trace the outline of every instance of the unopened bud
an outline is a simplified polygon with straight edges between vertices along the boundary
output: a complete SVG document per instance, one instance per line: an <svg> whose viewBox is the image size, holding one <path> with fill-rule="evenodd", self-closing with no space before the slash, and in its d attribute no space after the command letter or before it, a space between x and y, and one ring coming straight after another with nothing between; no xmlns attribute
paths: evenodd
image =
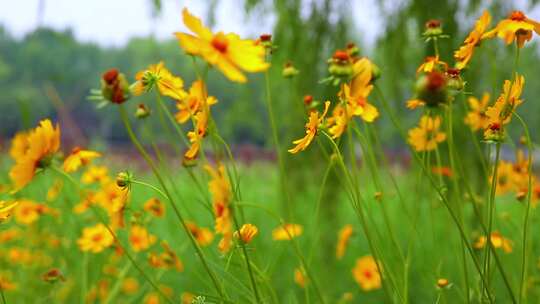
<svg viewBox="0 0 540 304"><path fill-rule="evenodd" d="M135 112L135 117L141 119L147 118L151 113L150 109L144 104L140 103L142 104L139 104Z"/></svg>
<svg viewBox="0 0 540 304"><path fill-rule="evenodd" d="M282 73L283 77L287 78L291 78L294 76L296 76L299 72L292 64L291 62L287 62L284 66Z"/></svg>
<svg viewBox="0 0 540 304"><path fill-rule="evenodd" d="M116 181L117 186L121 188L125 188L130 186L131 183L133 178L132 174L126 171L125 172L121 172L117 174Z"/></svg>

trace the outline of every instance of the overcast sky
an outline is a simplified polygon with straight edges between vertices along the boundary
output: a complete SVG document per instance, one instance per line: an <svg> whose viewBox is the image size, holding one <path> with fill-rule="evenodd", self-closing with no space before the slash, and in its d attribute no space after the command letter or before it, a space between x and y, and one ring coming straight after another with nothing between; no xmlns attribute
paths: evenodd
<svg viewBox="0 0 540 304"><path fill-rule="evenodd" d="M153 32L160 39L172 38L172 32L185 30L181 17L181 11L183 7L188 7L192 13L205 19L207 11L206 0L162 0L164 6L161 16L157 19L152 18L151 14L152 10L150 0L44 0L45 6L42 21L44 25L59 29L71 28L78 40L88 42L95 42L107 46L122 46L133 36L147 36ZM232 0L220 0L216 13L216 23L214 28L228 32L236 32L248 37L255 37L261 33L271 32L274 21L273 16L251 16L250 20L245 19L243 7L237 6L244 1ZM17 37L21 37L25 34L35 29L38 23L38 6L39 0L0 0L0 3L9 1L9 5L3 5L0 11L0 24L8 28L11 33ZM383 19L377 9L376 0L351 0L351 4L354 23L364 43L370 46L384 29ZM533 11L526 11L531 18L540 19L540 10L537 6ZM513 0L512 5L520 9L525 9L526 0ZM472 26L473 20L468 20L466 27ZM389 2L394 9L397 6ZM397 4L404 0L396 0Z"/></svg>
<svg viewBox="0 0 540 304"><path fill-rule="evenodd" d="M181 20L181 11L183 7L187 7L196 15L205 18L207 11L206 0L162 0L164 7L161 15L157 20L152 18L151 0L44 0L45 7L42 19L43 24L58 29L72 28L77 39L84 41L89 41L108 46L121 46L133 36L146 36L153 32L159 39L171 38L173 32L185 30ZM260 33L271 32L274 20L272 15L262 19L258 15L249 20L245 19L243 8L237 6L240 1L228 0L219 2L216 13L216 21L215 28L228 32L235 32L252 37ZM9 2L9 8L5 4L0 11L0 23L8 29L15 37L21 37L38 26L38 6L39 0L16 0ZM380 31L377 26L376 12L363 8L375 7L370 5L375 0L355 0L362 2L361 9L354 12L359 27L363 28L363 35L366 43L372 42Z"/></svg>

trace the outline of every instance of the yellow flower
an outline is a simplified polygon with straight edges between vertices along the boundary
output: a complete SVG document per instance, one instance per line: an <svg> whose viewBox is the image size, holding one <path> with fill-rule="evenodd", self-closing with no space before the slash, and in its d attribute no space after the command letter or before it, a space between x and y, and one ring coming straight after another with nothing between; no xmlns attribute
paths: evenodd
<svg viewBox="0 0 540 304"><path fill-rule="evenodd" d="M64 171L69 173L77 171L81 166L85 166L89 164L92 159L96 158L101 157L101 154L97 152L88 150L84 150L79 147L75 147L70 154L64 161L63 167Z"/></svg>
<svg viewBox="0 0 540 304"><path fill-rule="evenodd" d="M152 292L150 293L148 293L144 298L143 304L160 304L160 297L158 293Z"/></svg>
<svg viewBox="0 0 540 304"><path fill-rule="evenodd" d="M506 253L511 253L513 250L512 242L508 239L504 238L498 231L495 231L491 233L491 242L493 247L497 249L500 248ZM474 244L474 248L479 249L483 249L487 242L487 237L485 236L480 236Z"/></svg>
<svg viewBox="0 0 540 304"><path fill-rule="evenodd" d="M475 47L479 45L481 41L483 35L487 28L491 22L491 18L490 14L485 10L481 17L477 20L473 29L470 33L465 39L463 44L458 50L454 52L454 57L456 61L456 68L461 70L465 68L471 59L474 51Z"/></svg>
<svg viewBox="0 0 540 304"><path fill-rule="evenodd" d="M29 200L20 200L14 211L14 217L17 223L23 224L25 225L29 225L33 223L39 219L40 215L40 210L37 203Z"/></svg>
<svg viewBox="0 0 540 304"><path fill-rule="evenodd" d="M207 228L197 226L195 223L191 222L186 222L186 224L189 230L197 242L200 246L207 246L212 243L214 237L212 232Z"/></svg>
<svg viewBox="0 0 540 304"><path fill-rule="evenodd" d="M81 251L89 251L93 253L98 253L109 247L113 244L114 240L113 236L104 224L100 223L92 227L88 227L83 229L83 235L76 241Z"/></svg>
<svg viewBox="0 0 540 304"><path fill-rule="evenodd" d="M34 176L37 169L46 166L50 160L49 158L60 148L60 130L58 125L54 128L50 120L46 119L41 121L38 127L32 130L26 135L22 135L16 136L11 149L12 156L15 160L15 164L10 170L9 175L15 186L15 190L20 190L30 182Z"/></svg>
<svg viewBox="0 0 540 304"><path fill-rule="evenodd" d="M337 104L334 108L331 116L327 120L328 132L333 136L331 137L335 139L341 136L345 131L351 115L347 115L346 109L341 104Z"/></svg>
<svg viewBox="0 0 540 304"><path fill-rule="evenodd" d="M248 81L242 71L250 72L251 73L264 71L269 68L269 64L264 61L266 51L262 45L258 45L252 40L244 40L234 33L230 33L226 34L222 32L214 34L206 27L202 23L200 19L190 14L191 13L184 7L183 14L183 19L184 23L195 35L184 33L175 33L180 45L188 54L202 57L206 61L213 66L216 66L228 78L232 81L243 83Z"/></svg>
<svg viewBox="0 0 540 304"><path fill-rule="evenodd" d="M156 217L160 218L164 216L165 211L165 207L163 203L159 200L156 198L151 198L144 203L143 209L151 214Z"/></svg>
<svg viewBox="0 0 540 304"><path fill-rule="evenodd" d="M47 201L52 202L50 201L54 201L57 198L63 187L63 180L61 179L56 179L51 187L48 189L47 194Z"/></svg>
<svg viewBox="0 0 540 304"><path fill-rule="evenodd" d="M438 56L429 56L425 58L423 63L419 66L416 72L417 72L417 74L421 73L419 72L430 73L435 70L439 69L439 65L443 68L439 70L441 70L445 71L447 69L447 65L444 61L440 61Z"/></svg>
<svg viewBox="0 0 540 304"><path fill-rule="evenodd" d="M428 116L422 116L418 127L409 130L409 135L408 142L413 146L416 151L430 151L436 148L438 143L443 142L446 138L446 133L439 131L441 123L441 118L437 116L433 118Z"/></svg>
<svg viewBox="0 0 540 304"><path fill-rule="evenodd" d="M139 283L136 278L132 277L128 277L123 280L121 288L123 293L130 295L132 295L136 293L139 289Z"/></svg>
<svg viewBox="0 0 540 304"><path fill-rule="evenodd" d="M357 259L355 267L352 269L352 273L355 280L359 285L362 290L367 291L381 288L381 278L379 270L377 263L372 256L364 256L358 259Z"/></svg>
<svg viewBox="0 0 540 304"><path fill-rule="evenodd" d="M167 96L176 100L182 99L186 96L186 92L183 89L183 80L179 77L175 76L165 67L163 62L159 62L158 64L150 65L147 70L141 71L136 74L136 82L134 90L135 95L140 95L151 90L156 87L161 95Z"/></svg>
<svg viewBox="0 0 540 304"><path fill-rule="evenodd" d="M175 116L177 121L180 123L186 122L189 118L194 116L197 113L201 111L205 111L207 106L215 105L218 102L216 98L212 96L207 96L206 87L202 80L198 80L193 83L188 94L185 98L178 100L176 104L178 111Z"/></svg>
<svg viewBox="0 0 540 304"><path fill-rule="evenodd" d="M234 233L234 236L239 239L246 244L251 242L254 237L258 234L258 228L255 226L251 224L244 224L239 230Z"/></svg>
<svg viewBox="0 0 540 304"><path fill-rule="evenodd" d="M345 226L339 231L338 237L338 241L336 249L336 258L341 259L345 254L346 249L350 239L353 233L353 229L352 225L349 224Z"/></svg>
<svg viewBox="0 0 540 304"><path fill-rule="evenodd" d="M0 290L5 291L12 291L16 289L17 289L17 284L16 284L9 278L12 276L11 273L5 272L1 272L0 275Z"/></svg>
<svg viewBox="0 0 540 304"><path fill-rule="evenodd" d="M423 100L417 99L411 99L406 102L406 107L409 109L413 110L419 107L424 106L425 106L425 102Z"/></svg>
<svg viewBox="0 0 540 304"><path fill-rule="evenodd" d="M489 103L490 97L489 93L485 92L483 95L481 100L479 100L475 97L469 97L468 100L469 106L472 111L468 112L465 118L465 123L474 131L487 128L488 124L488 119L485 112Z"/></svg>
<svg viewBox="0 0 540 304"><path fill-rule="evenodd" d="M273 230L272 235L273 240L290 240L301 235L303 231L303 227L302 226L298 224L287 223Z"/></svg>
<svg viewBox="0 0 540 304"><path fill-rule="evenodd" d="M202 140L206 135L208 120L208 116L205 111L201 111L196 114L194 118L195 124L195 130L189 131L187 135L191 145L188 150L184 154L184 158L188 160L192 160L196 158L200 150Z"/></svg>
<svg viewBox="0 0 540 304"><path fill-rule="evenodd" d="M215 231L223 236L218 245L219 250L222 252L226 252L229 250L232 243L232 223L229 205L232 193L230 184L226 175L224 166L221 163L216 170L214 168L208 165L205 167L211 178L208 184L209 186L209 190L212 196L213 205L215 220Z"/></svg>
<svg viewBox="0 0 540 304"><path fill-rule="evenodd" d="M308 279L303 268L301 266L300 268L296 268L294 271L294 282L299 286L302 288L306 288L305 287L308 283L309 280Z"/></svg>
<svg viewBox="0 0 540 304"><path fill-rule="evenodd" d="M99 183L104 184L110 181L110 177L108 175L108 168L105 166L89 166L88 168L83 174L81 178L81 182L84 184L88 184Z"/></svg>
<svg viewBox="0 0 540 304"><path fill-rule="evenodd" d="M516 74L516 77L514 81L505 80L503 87L503 91L496 101L494 105L489 107L486 111L486 115L488 119L488 124L498 123L501 124L508 124L511 119L512 113L523 101L520 99L524 84L525 80L523 76Z"/></svg>
<svg viewBox="0 0 540 304"><path fill-rule="evenodd" d="M157 239L154 235L150 234L145 228L139 225L132 225L130 229L129 239L132 249L136 252L142 251L148 249L151 245L155 243Z"/></svg>
<svg viewBox="0 0 540 304"><path fill-rule="evenodd" d="M342 98L346 99L348 106L352 110L348 110L348 112L355 116L360 116L365 122L373 122L379 115L378 110L366 100L373 88L372 82L373 72L373 64L366 58L362 58L353 64L353 77L349 85L344 85Z"/></svg>
<svg viewBox="0 0 540 304"><path fill-rule="evenodd" d="M319 125L322 123L328 111L330 105L330 101L326 101L322 115L321 115L316 111L311 111L308 122L305 124L306 134L303 138L293 141L296 146L293 148L287 151L294 154L306 149L312 141L317 133Z"/></svg>
<svg viewBox="0 0 540 304"><path fill-rule="evenodd" d="M497 36L505 41L506 45L516 41L519 47L522 48L526 41L532 40L532 31L533 31L540 35L540 24L534 20L530 19L521 11L513 11L507 18L499 22L495 28L482 36L482 39Z"/></svg>
<svg viewBox="0 0 540 304"><path fill-rule="evenodd" d="M117 213L123 210L127 202L128 198L128 192L121 188L117 186L116 182L110 182L104 185L103 185L99 192L98 192L93 196L92 201L96 203L108 212L109 216L110 215Z"/></svg>
<svg viewBox="0 0 540 304"><path fill-rule="evenodd" d="M6 220L10 217L14 209L18 204L18 202L14 201L10 202L2 201L0 199L0 223L1 223Z"/></svg>

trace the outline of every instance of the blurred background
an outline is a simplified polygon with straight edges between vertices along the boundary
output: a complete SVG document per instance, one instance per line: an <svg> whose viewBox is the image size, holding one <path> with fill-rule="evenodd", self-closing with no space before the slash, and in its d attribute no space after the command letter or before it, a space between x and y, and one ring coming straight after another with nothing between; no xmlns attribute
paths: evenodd
<svg viewBox="0 0 540 304"><path fill-rule="evenodd" d="M245 37L256 38L263 33L272 33L278 49L272 57L272 91L284 144L303 133L304 118L290 109L307 94L313 95L316 100L335 99L336 88L318 83L327 76L326 61L335 49L342 48L349 42L357 43L363 54L370 57L382 70L380 85L397 110L412 126L418 115L405 108L405 101L411 97L417 67L425 56L432 53L432 47L424 42L421 36L425 21L436 18L442 20L444 31L451 37L441 43L442 59L452 64L452 53L461 43L483 10L488 9L493 16L493 25L513 9L520 9L533 19L540 20L540 9L536 1L424 0L364 0L348 1L338 0L230 0L226 1L132 0L103 0L83 1L61 0L20 0L10 3L9 8L0 10L0 142L5 142L18 130L29 127L42 117L51 117L62 124L64 141L81 145L90 142L112 147L127 144L127 139L114 108L96 109L94 104L86 99L91 88L98 88L100 74L108 68L118 67L133 81L136 72L160 60L189 84L195 77L190 58L183 53L173 36L173 32L186 30L181 19L181 9L186 6L215 30L238 33ZM212 109L223 134L235 147L246 146L256 149L270 148L271 137L264 99L263 75L252 75L248 86L233 85L217 72L210 72L209 92L219 98L219 105ZM504 78L509 77L513 60L513 48L504 46L500 40L493 40L474 57L470 70L466 72L467 92L480 97L484 90L498 96ZM526 76L524 115L532 131L540 127L540 120L536 119L540 106L535 97L540 95L540 77L536 77L540 60L536 36L522 52L520 71ZM404 144L384 115L376 123L383 142L388 149L397 149ZM301 73L293 80L281 77L282 66L289 60ZM142 99L130 102L133 107L141 101L151 105L153 101Z"/></svg>

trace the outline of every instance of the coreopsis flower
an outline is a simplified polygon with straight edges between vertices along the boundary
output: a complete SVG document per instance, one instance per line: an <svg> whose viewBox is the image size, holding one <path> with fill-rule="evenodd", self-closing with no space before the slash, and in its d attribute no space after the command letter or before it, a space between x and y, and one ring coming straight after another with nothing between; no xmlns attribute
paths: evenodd
<svg viewBox="0 0 540 304"><path fill-rule="evenodd" d="M426 42L434 38L441 38L445 37L443 34L442 25L441 21L436 19L430 19L432 20L428 20L425 24L425 30L423 34L426 38Z"/></svg>
<svg viewBox="0 0 540 304"><path fill-rule="evenodd" d="M255 225L249 224L245 224L237 231L235 231L234 236L240 240L244 243L250 243L254 237L258 234L258 229Z"/></svg>
<svg viewBox="0 0 540 304"><path fill-rule="evenodd" d="M487 28L491 22L491 18L490 14L485 10L481 17L477 20L473 29L465 39L462 46L458 50L454 52L454 57L456 61L456 68L461 70L465 68L468 64L473 56L474 50L480 43L483 35Z"/></svg>
<svg viewBox="0 0 540 304"><path fill-rule="evenodd" d="M423 63L419 66L416 72L418 74L422 72L425 73L430 73L435 70L444 71L447 69L448 65L443 61L439 60L439 56L429 56L425 58Z"/></svg>
<svg viewBox="0 0 540 304"><path fill-rule="evenodd" d="M446 103L448 98L447 81L448 80L446 76L443 72L436 70L422 75L417 79L415 87L415 99L419 100L418 104L425 105L433 107Z"/></svg>
<svg viewBox="0 0 540 304"><path fill-rule="evenodd" d="M307 276L303 267L299 267L294 270L294 282L299 286L302 288L305 288L309 281L308 277Z"/></svg>
<svg viewBox="0 0 540 304"><path fill-rule="evenodd" d="M121 289L124 294L131 295L135 294L139 289L140 285L137 279L133 277L128 277L123 280L121 287Z"/></svg>
<svg viewBox="0 0 540 304"><path fill-rule="evenodd" d="M196 223L190 222L186 222L186 224L190 232L193 236L199 245L203 247L211 244L213 240L214 236L210 229L204 227L200 227L195 224Z"/></svg>
<svg viewBox="0 0 540 304"><path fill-rule="evenodd" d="M14 209L18 204L18 202L17 201L13 201L9 202L3 201L0 200L0 223L1 223L9 218L14 210Z"/></svg>
<svg viewBox="0 0 540 304"><path fill-rule="evenodd" d="M202 80L198 80L193 83L187 95L183 98L177 100L176 104L178 111L175 116L176 120L180 123L183 123L189 120L190 118L195 116L198 112L207 110L207 106L208 107L217 103L218 101L215 97L211 96L207 96L206 86Z"/></svg>
<svg viewBox="0 0 540 304"><path fill-rule="evenodd" d="M508 124L511 120L512 114L515 110L523 101L521 98L523 87L525 80L523 76L516 74L514 81L505 80L503 88L503 91L494 104L487 109L485 113L488 122L487 127L484 132L484 137L488 140L498 140L504 136L504 125Z"/></svg>
<svg viewBox="0 0 540 304"><path fill-rule="evenodd" d="M128 239L133 250L136 252L142 251L147 249L155 243L157 239L154 235L150 234L147 229L139 225L132 225L130 229Z"/></svg>
<svg viewBox="0 0 540 304"><path fill-rule="evenodd" d="M435 149L438 144L446 140L446 134L440 131L441 122L441 118L438 116L433 117L427 116L422 116L418 127L409 130L408 135L408 141L413 147L417 151L430 151Z"/></svg>
<svg viewBox="0 0 540 304"><path fill-rule="evenodd" d="M179 100L185 97L186 93L183 88L184 83L181 78L172 74L165 66L163 60L157 64L151 65L145 70L139 71L136 75L136 79L137 81L134 88L135 95L140 95L146 92L148 92L157 87L157 89L161 95L167 96L175 100Z"/></svg>
<svg viewBox="0 0 540 304"><path fill-rule="evenodd" d="M189 54L201 57L211 65L216 67L230 80L235 82L244 83L248 80L242 71L252 73L266 71L269 67L269 63L265 62L264 58L267 53L263 45L257 45L254 40L242 39L237 35L233 33L224 34L223 32L213 33L206 27L202 23L200 19L194 16L185 8L183 10L183 22L195 35L184 33L174 33L179 41L181 47Z"/></svg>
<svg viewBox="0 0 540 304"><path fill-rule="evenodd" d="M145 202L143 206L143 210L150 213L151 214L156 217L161 218L164 216L165 212L165 207L163 203L159 200L156 198L151 198Z"/></svg>
<svg viewBox="0 0 540 304"><path fill-rule="evenodd" d="M172 250L166 241L162 241L161 246L164 251L159 254L153 253L155 252L150 253L149 258L149 262L152 267L160 269L174 269L179 272L182 272L184 269L184 265L178 257L176 253Z"/></svg>
<svg viewBox="0 0 540 304"><path fill-rule="evenodd" d="M145 295L144 299L142 303L145 304L159 304L161 303L159 294L155 292L151 292L146 295Z"/></svg>
<svg viewBox="0 0 540 304"><path fill-rule="evenodd" d="M372 256L368 255L357 259L355 267L352 269L352 273L355 280L362 290L368 291L381 288L382 284L381 277L378 264Z"/></svg>
<svg viewBox="0 0 540 304"><path fill-rule="evenodd" d="M526 42L532 39L532 33L533 31L540 35L540 24L536 21L529 18L521 11L513 11L507 18L499 22L496 27L483 35L481 39L487 38L491 38L496 36L504 40L507 45L515 41L516 41L519 48L522 48Z"/></svg>
<svg viewBox="0 0 540 304"><path fill-rule="evenodd" d="M512 241L502 236L500 232L496 231L495 231L491 233L491 243L493 247L497 249L501 248L505 253L510 253L514 250L513 249ZM485 247L487 242L487 237L485 236L480 236L473 245L475 249L481 249Z"/></svg>
<svg viewBox="0 0 540 304"><path fill-rule="evenodd" d="M108 168L105 166L89 166L83 174L81 178L81 182L84 184L91 184L96 183L105 184L109 182L110 182L110 178L108 174Z"/></svg>
<svg viewBox="0 0 540 304"><path fill-rule="evenodd" d="M287 151L294 154L306 149L312 141L316 135L319 127L322 123L328 111L330 105L330 101L326 101L324 106L324 110L322 114L316 111L311 111L309 115L309 121L305 124L306 134L303 138L293 141L296 146Z"/></svg>
<svg viewBox="0 0 540 304"><path fill-rule="evenodd" d="M50 164L53 154L57 152L60 146L60 129L57 124L54 128L50 120L46 119L41 121L37 127L24 135L16 136L12 146L11 153L15 161L15 165L10 170L9 175L15 186L15 190L20 190L30 182L38 169L47 167Z"/></svg>
<svg viewBox="0 0 540 304"><path fill-rule="evenodd" d="M93 197L93 202L94 202L101 207L106 210L109 215L111 215L122 211L124 208L129 198L128 192L121 188L114 182L109 182L101 187L101 188Z"/></svg>
<svg viewBox="0 0 540 304"><path fill-rule="evenodd" d="M488 118L485 113L487 109L489 103L490 97L489 93L485 92L482 97L479 101L476 97L469 97L468 102L470 110L467 114L465 118L465 123L474 131L476 131L487 128L488 124Z"/></svg>
<svg viewBox="0 0 540 304"><path fill-rule="evenodd" d="M285 224L276 228L272 231L272 239L275 240L290 240L301 235L303 231L303 227L299 224L285 223Z"/></svg>
<svg viewBox="0 0 540 304"><path fill-rule="evenodd" d="M84 150L79 147L74 147L70 155L64 160L63 167L64 171L69 173L77 171L81 166L85 166L89 164L91 160L96 158L101 157L101 154L97 152L88 150Z"/></svg>
<svg viewBox="0 0 540 304"><path fill-rule="evenodd" d="M353 233L353 229L352 225L348 224L341 229L338 234L338 240L336 248L336 257L339 259L343 258L344 255L350 239Z"/></svg>
<svg viewBox="0 0 540 304"><path fill-rule="evenodd" d="M97 253L101 252L112 245L114 241L114 237L104 224L100 223L92 227L88 227L83 229L83 235L76 241L81 251L88 251L93 253Z"/></svg>
<svg viewBox="0 0 540 304"><path fill-rule="evenodd" d="M205 167L206 171L208 172L211 178L208 184L212 198L215 220L215 230L217 234L221 234L222 238L217 246L221 252L228 252L232 243L232 222L231 217L232 215L229 206L232 195L231 187L225 171L225 167L220 163L216 169L207 164Z"/></svg>
<svg viewBox="0 0 540 304"><path fill-rule="evenodd" d="M1 230L0 233L0 244L5 243L7 243L13 241L17 239L21 236L21 230L17 228L8 228L10 229ZM4 201L4 209L6 205ZM1 202L0 205L2 204Z"/></svg>
<svg viewBox="0 0 540 304"><path fill-rule="evenodd" d="M367 101L367 96L371 90L372 86L366 83L365 82L366 86L361 88L357 87L350 87L346 84L342 85L342 90L340 95L347 101L347 112L353 116L357 116L361 117L363 121L369 122L373 122L379 115L377 108ZM358 83L354 82L350 85L356 84Z"/></svg>
<svg viewBox="0 0 540 304"><path fill-rule="evenodd" d="M17 284L13 282L11 278L12 276L12 274L7 272L0 272L0 289L3 291L12 291L17 289Z"/></svg>
<svg viewBox="0 0 540 304"><path fill-rule="evenodd" d="M187 132L187 136L191 144L188 150L184 154L184 158L187 160L192 160L196 158L200 150L202 141L204 137L205 137L207 133L208 121L208 116L206 111L199 111L194 118L195 126L195 130Z"/></svg>
<svg viewBox="0 0 540 304"><path fill-rule="evenodd" d="M328 131L332 136L333 139L339 138L345 131L347 127L351 115L349 114L344 106L340 104L337 104L332 111L332 115L327 119L327 123Z"/></svg>
<svg viewBox="0 0 540 304"><path fill-rule="evenodd" d="M41 208L38 203L28 200L24 199L19 201L16 207L13 211L13 214L16 222L25 225L29 225L37 221L41 215Z"/></svg>

